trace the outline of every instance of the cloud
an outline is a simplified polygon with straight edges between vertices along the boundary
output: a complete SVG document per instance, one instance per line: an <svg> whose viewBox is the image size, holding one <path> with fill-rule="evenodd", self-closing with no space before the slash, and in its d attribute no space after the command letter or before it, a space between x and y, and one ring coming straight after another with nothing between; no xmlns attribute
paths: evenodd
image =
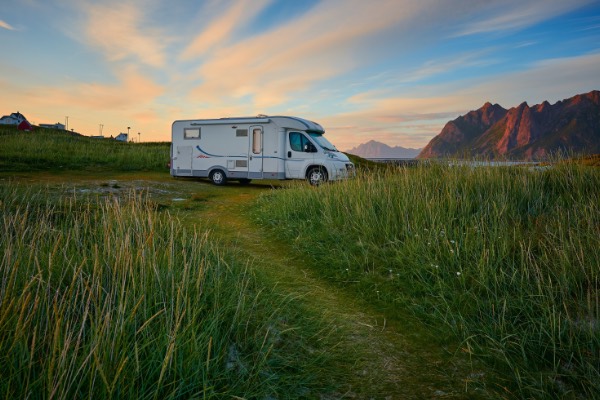
<svg viewBox="0 0 600 400"><path fill-rule="evenodd" d="M314 118L323 124L330 139L339 149L348 149L370 140L376 140L393 146L398 145L405 147L419 148L424 146L434 136L439 133L446 122L455 118L468 110L456 110L456 97L450 96L442 96L431 98L405 97L379 98L366 95L359 101L354 100L353 104L357 109L351 112L345 112L334 115L315 116Z"/></svg>
<svg viewBox="0 0 600 400"><path fill-rule="evenodd" d="M76 104L81 108L86 108L98 110L113 111L121 110L127 108L135 109L145 104L150 104L164 93L165 89L140 73L136 67L132 66L127 66L118 72L118 82L114 84L84 83L80 83L60 89L61 88L46 88L48 93L54 93L52 97L52 102L61 102L65 104Z"/></svg>
<svg viewBox="0 0 600 400"><path fill-rule="evenodd" d="M253 20L272 0L241 0L232 5L224 14L216 18L197 36L192 41L184 50L181 55L182 60L189 60L210 52L214 47L223 45L229 41L234 33L241 28L252 22Z"/></svg>
<svg viewBox="0 0 600 400"><path fill-rule="evenodd" d="M168 131L171 122L160 117L162 111L156 104L159 97L164 94L165 88L156 84L138 71L137 67L127 66L118 71L117 79L113 84L89 83L65 83L55 86L28 86L16 85L11 82L0 80L0 90L12 93L10 98L0 98L0 108L22 112L34 122L55 122L69 114L69 125L84 134L95 134L98 130L98 123L103 122L105 126L105 132L118 133L118 129L131 125L138 129L149 138L151 132L159 131L163 134ZM158 140L158 134L153 136Z"/></svg>
<svg viewBox="0 0 600 400"><path fill-rule="evenodd" d="M166 61L165 48L171 39L162 31L153 27L152 21L147 20L142 6L130 2L90 3L77 3L84 15L83 21L79 26L79 30L83 33L83 37L76 35L78 40L83 40L91 46L98 49L111 61L123 60L132 57L144 64L154 67L163 67Z"/></svg>
<svg viewBox="0 0 600 400"><path fill-rule="evenodd" d="M454 35L456 36L464 36L485 33L519 30L565 13L579 8L591 2L591 0L575 0L571 1L557 0L506 0L502 1L489 2L489 5L482 10L478 12L471 18L476 21L467 23Z"/></svg>
<svg viewBox="0 0 600 400"><path fill-rule="evenodd" d="M524 101L528 101L530 105L539 103L545 100L555 102L578 94L600 89L600 76L597 71L600 64L600 52L576 56L541 60L532 64L525 70L497 76L487 82L474 83L463 91L464 95L469 98L482 100L487 97L491 102L498 102L507 107L515 106Z"/></svg>
<svg viewBox="0 0 600 400"><path fill-rule="evenodd" d="M15 28L6 22L2 20L0 20L0 28L3 28L9 30L15 30Z"/></svg>
<svg viewBox="0 0 600 400"><path fill-rule="evenodd" d="M464 80L450 84L424 85L414 88L400 96L385 97L390 92L374 91L366 92L351 97L347 100L357 111L316 119L323 123L325 128L332 133L333 141L339 148L347 149L372 139L382 141L388 144L412 147L423 147L427 142L441 131L445 123L471 110L479 108L487 101L500 104L507 109L526 101L531 105L547 100L553 103L578 94L600 89L600 76L597 72L597 67L600 63L600 52L578 56L543 60L532 64L526 70L488 77L483 81ZM339 128L351 126L351 129Z"/></svg>
<svg viewBox="0 0 600 400"><path fill-rule="evenodd" d="M320 3L300 17L274 29L238 42L225 44L214 50L209 59L199 65L197 77L203 81L192 93L192 101L224 102L249 96L254 105L260 109L266 109L283 103L293 98L296 94L309 92L314 85L329 78L334 78L362 65L374 62L369 57L369 48L375 37L403 21L411 21L412 17L422 11L421 6L391 0L381 1L375 7L361 0L335 0Z"/></svg>

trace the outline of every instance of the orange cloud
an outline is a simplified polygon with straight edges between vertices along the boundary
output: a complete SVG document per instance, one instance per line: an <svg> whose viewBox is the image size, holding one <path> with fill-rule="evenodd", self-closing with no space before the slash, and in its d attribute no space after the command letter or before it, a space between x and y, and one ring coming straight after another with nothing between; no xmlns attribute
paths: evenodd
<svg viewBox="0 0 600 400"><path fill-rule="evenodd" d="M165 50L166 43L170 40L165 33L149 26L144 19L143 8L127 2L121 3L112 2L107 4L87 3L79 4L85 15L84 21L80 25L80 29L84 34L83 38L76 37L80 40L84 39L92 46L101 50L110 61L121 60L131 56L135 57L145 64L155 67L163 67L166 61Z"/></svg>
<svg viewBox="0 0 600 400"><path fill-rule="evenodd" d="M184 50L180 57L184 60L189 60L208 53L215 47L228 41L236 30L241 28L252 22L253 18L261 12L272 0L240 0L227 10L225 14L215 19L196 37L192 41Z"/></svg>
<svg viewBox="0 0 600 400"><path fill-rule="evenodd" d="M110 85L95 83L81 83L62 89L57 88L47 89L56 94L52 98L53 102L58 101L67 104L76 104L80 107L85 108L105 110L119 110L125 108L138 106L141 104L150 104L159 96L164 93L164 87L155 83L150 79L140 74L137 68L129 66L118 73L118 82Z"/></svg>
<svg viewBox="0 0 600 400"><path fill-rule="evenodd" d="M0 28L3 28L9 30L15 30L15 28L9 24L2 20L0 20Z"/></svg>
<svg viewBox="0 0 600 400"><path fill-rule="evenodd" d="M382 1L375 7L363 0L323 1L301 17L267 32L233 44L224 44L211 52L211 57L198 67L198 77L204 82L191 93L192 101L224 102L248 96L258 108L268 108L281 104L294 97L295 92L309 90L320 81L337 76L371 60L355 57L366 46L367 38L372 37L421 11L420 6L406 5L393 0ZM222 43L228 43L225 37L221 35ZM191 52L187 51L183 54L189 56Z"/></svg>
<svg viewBox="0 0 600 400"><path fill-rule="evenodd" d="M23 112L33 123L64 122L65 116L69 115L69 126L79 132L88 135L97 134L100 122L105 125L104 133L109 135L123 132L127 126L132 126L143 133L144 140L168 140L171 117L166 118L156 104L157 99L165 93L165 88L142 74L134 67L130 66L118 71L116 82L111 84L91 83L75 83L70 85L34 87L18 86L6 81L0 80L0 89L9 91L14 94L9 98L0 98L0 108L3 109Z"/></svg>

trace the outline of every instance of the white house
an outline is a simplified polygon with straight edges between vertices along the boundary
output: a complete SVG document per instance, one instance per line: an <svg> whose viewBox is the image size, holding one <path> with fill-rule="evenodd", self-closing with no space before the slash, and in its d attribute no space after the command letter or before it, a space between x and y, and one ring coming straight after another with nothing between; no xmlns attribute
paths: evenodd
<svg viewBox="0 0 600 400"><path fill-rule="evenodd" d="M27 121L26 117L19 112L15 112L17 113L13 113L8 116L4 116L0 118L0 124L7 125L18 125L22 123L23 121Z"/></svg>
<svg viewBox="0 0 600 400"><path fill-rule="evenodd" d="M43 128L55 129L60 130L65 130L65 125L58 122L55 124L40 124L39 126Z"/></svg>
<svg viewBox="0 0 600 400"><path fill-rule="evenodd" d="M121 133L115 137L115 140L123 142L127 142L128 140L128 134L126 133Z"/></svg>

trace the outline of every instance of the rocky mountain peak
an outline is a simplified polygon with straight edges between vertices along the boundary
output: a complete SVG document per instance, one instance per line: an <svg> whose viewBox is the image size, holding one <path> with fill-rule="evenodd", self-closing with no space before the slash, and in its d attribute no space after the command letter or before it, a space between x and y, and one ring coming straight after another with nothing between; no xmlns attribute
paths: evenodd
<svg viewBox="0 0 600 400"><path fill-rule="evenodd" d="M525 102L508 110L487 101L480 109L472 111L447 123L439 135L433 138L418 156L422 158L454 156L465 157L495 157L528 160L541 157L553 152L562 151L593 153L600 153L600 91L594 91L557 102L553 105L546 101L531 107Z"/></svg>

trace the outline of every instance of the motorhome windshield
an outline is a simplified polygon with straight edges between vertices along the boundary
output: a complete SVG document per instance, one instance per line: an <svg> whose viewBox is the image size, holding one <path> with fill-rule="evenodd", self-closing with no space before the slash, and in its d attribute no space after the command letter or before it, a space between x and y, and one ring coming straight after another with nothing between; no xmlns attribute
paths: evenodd
<svg viewBox="0 0 600 400"><path fill-rule="evenodd" d="M338 151L333 144L332 144L321 134L312 132L308 132L308 133L313 140L321 147L325 150L330 151Z"/></svg>

